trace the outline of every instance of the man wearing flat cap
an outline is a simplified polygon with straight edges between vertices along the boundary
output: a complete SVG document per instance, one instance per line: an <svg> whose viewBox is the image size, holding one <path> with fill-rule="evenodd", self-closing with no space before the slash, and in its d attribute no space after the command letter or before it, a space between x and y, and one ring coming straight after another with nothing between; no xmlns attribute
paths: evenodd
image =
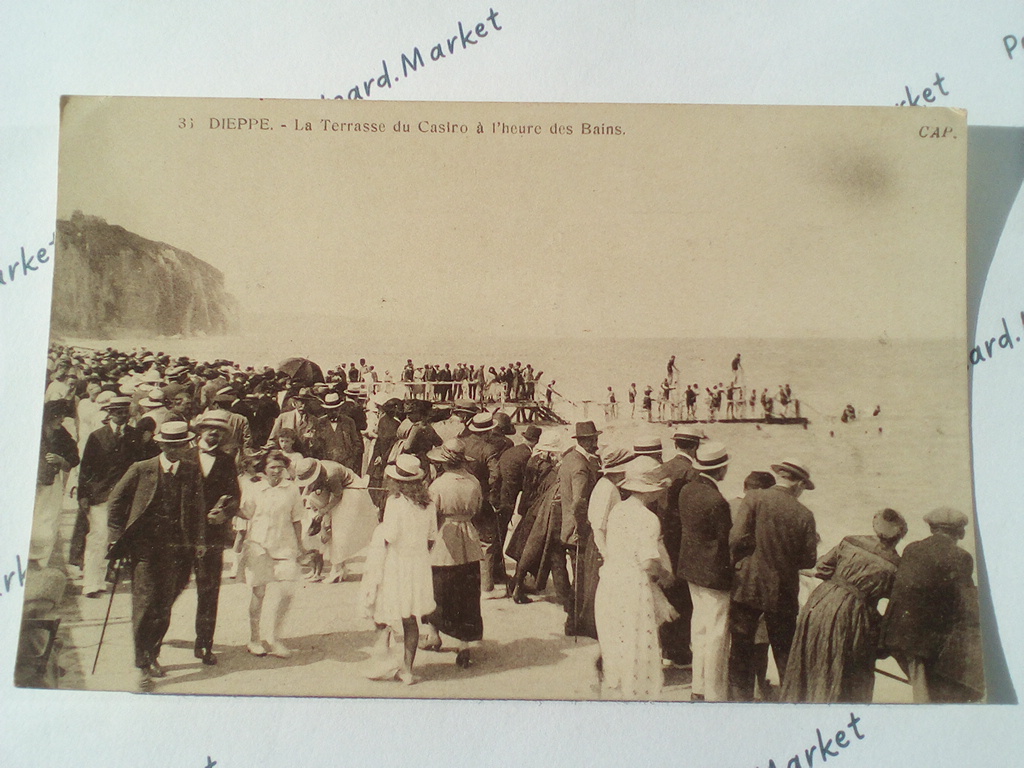
<svg viewBox="0 0 1024 768"><path fill-rule="evenodd" d="M582 555L581 546L585 547L588 542L593 546L593 537L588 517L589 499L600 474L600 460L598 454L598 438L601 433L590 420L576 423L573 437L576 444L563 455L559 468L559 480L561 504L561 518L560 541L565 553L553 553L551 568L552 579L567 614L565 635L576 635L578 631L576 614L580 594L586 592L586 585L580 582L580 570L577 566ZM572 561L577 582L570 587L566 556Z"/></svg>
<svg viewBox="0 0 1024 768"><path fill-rule="evenodd" d="M906 546L897 570L889 604L885 614L881 644L883 649L891 653L910 678L915 703L976 701L984 695L984 681L981 656L977 592L972 578L973 558L956 544L965 536L968 519L962 512L942 506L924 517L932 536Z"/></svg>
<svg viewBox="0 0 1024 768"><path fill-rule="evenodd" d="M735 569L729 615L731 646L729 661L729 697L735 701L753 701L756 664L755 637L759 621L763 614L781 683L795 632L798 612L799 570L816 565L817 537L814 515L797 499L804 491L815 489L810 473L802 461L791 459L770 466L778 477L777 485L767 489L749 491L740 503L730 539L730 560Z"/></svg>

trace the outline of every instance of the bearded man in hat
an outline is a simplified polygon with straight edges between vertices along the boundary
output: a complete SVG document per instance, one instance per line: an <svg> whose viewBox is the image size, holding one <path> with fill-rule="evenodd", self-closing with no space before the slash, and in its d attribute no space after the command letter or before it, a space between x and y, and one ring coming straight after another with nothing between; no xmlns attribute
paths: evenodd
<svg viewBox="0 0 1024 768"><path fill-rule="evenodd" d="M598 436L603 433L597 429L592 421L576 422L573 438L576 444L563 455L559 468L559 481L561 504L560 542L563 549L562 553L554 553L551 566L552 581L567 613L565 635L577 635L577 612L578 593L586 589L580 578L581 574L576 566L587 545L593 546L592 530L587 515L591 493L599 477ZM570 585L568 574L567 558L571 560L576 578L574 584Z"/></svg>
<svg viewBox="0 0 1024 768"><path fill-rule="evenodd" d="M759 620L763 614L781 683L795 632L798 612L799 570L816 565L818 537L813 513L797 500L802 493L815 487L807 467L799 460L787 460L770 466L779 478L776 485L767 489L749 491L739 505L736 522L730 536L730 559L735 570L729 618L732 645L729 662L730 700L753 701L756 662L755 639Z"/></svg>
<svg viewBox="0 0 1024 768"><path fill-rule="evenodd" d="M223 551L233 545L234 533L231 520L238 512L241 495L235 458L223 447L230 438L232 427L229 412L216 410L207 412L197 423L199 442L189 458L198 462L202 476L203 501L197 523L198 542L191 568L195 572L197 596L195 656L208 665L216 664L217 659L213 651L213 638L215 630L223 565ZM183 577L187 581L187 572Z"/></svg>
<svg viewBox="0 0 1024 768"><path fill-rule="evenodd" d="M80 468L78 492L78 504L87 521L83 558L83 594L87 597L99 597L105 590L105 577L107 572L108 526L108 497L113 488L132 464L141 459L141 433L128 423L131 398L126 396L114 396L101 407L106 416L106 423L91 432L86 438Z"/></svg>
<svg viewBox="0 0 1024 768"><path fill-rule="evenodd" d="M162 424L154 438L161 451L159 456L132 464L110 493L108 511L110 539L113 543L108 554L110 560L124 560L131 574L132 594L132 630L139 691L152 691L153 679L166 676L158 660L163 639L169 626L173 604L187 582L196 547L200 545L199 520L205 514L202 477L198 463L192 459L190 446L195 436L184 421L169 420Z"/></svg>
<svg viewBox="0 0 1024 768"><path fill-rule="evenodd" d="M907 545L898 566L888 608L885 613L881 644L883 649L891 653L910 678L914 703L976 701L984 696L984 677L981 654L977 591L972 578L973 558L956 544L966 535L967 516L958 510L942 506L924 517L932 533L928 538Z"/></svg>

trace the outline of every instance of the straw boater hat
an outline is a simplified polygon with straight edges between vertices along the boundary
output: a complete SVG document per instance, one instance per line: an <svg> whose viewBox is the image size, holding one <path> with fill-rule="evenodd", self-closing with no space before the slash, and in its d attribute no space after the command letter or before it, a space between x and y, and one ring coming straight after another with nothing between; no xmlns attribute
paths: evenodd
<svg viewBox="0 0 1024 768"><path fill-rule="evenodd" d="M427 458L431 461L439 463L457 463L465 460L465 443L458 437L448 439L440 446L436 446L427 453Z"/></svg>
<svg viewBox="0 0 1024 768"><path fill-rule="evenodd" d="M385 474L392 479L402 482L410 482L420 480L425 476L423 468L419 460L413 454L400 454L393 464L389 464L385 469Z"/></svg>
<svg viewBox="0 0 1024 768"><path fill-rule="evenodd" d="M166 444L185 444L195 439L196 435L190 431L187 423L183 421L171 420L162 423L153 438L154 442Z"/></svg>
<svg viewBox="0 0 1024 768"><path fill-rule="evenodd" d="M225 386L217 391L214 397L214 401L222 401L231 402L238 398L235 389L230 386Z"/></svg>
<svg viewBox="0 0 1024 768"><path fill-rule="evenodd" d="M675 430L673 434L673 440L680 441L686 441L699 442L707 438L703 431L694 426L684 425L680 425Z"/></svg>
<svg viewBox="0 0 1024 768"><path fill-rule="evenodd" d="M802 461L794 459L789 459L776 464L772 464L770 469L777 474L781 472L787 473L795 477L803 482L807 490L814 490L815 486L810 477L810 473Z"/></svg>
<svg viewBox="0 0 1024 768"><path fill-rule="evenodd" d="M468 426L469 431L476 433L480 433L487 432L494 428L495 424L493 415L486 411L474 415Z"/></svg>
<svg viewBox="0 0 1024 768"><path fill-rule="evenodd" d="M340 395L336 392L333 391L326 394L321 403L323 408L329 410L333 410L340 407L343 401Z"/></svg>
<svg viewBox="0 0 1024 768"><path fill-rule="evenodd" d="M726 466L729 462L729 457L726 446L722 443L713 441L702 444L697 450L694 462L694 467L702 471L711 471Z"/></svg>
<svg viewBox="0 0 1024 768"><path fill-rule="evenodd" d="M639 436L633 443L633 452L637 455L661 455L663 448L661 440L657 435Z"/></svg>
<svg viewBox="0 0 1024 768"><path fill-rule="evenodd" d="M158 408L164 406L164 394L161 388L154 388L149 391L146 397L139 401L139 405L146 408Z"/></svg>
<svg viewBox="0 0 1024 768"><path fill-rule="evenodd" d="M320 477L323 471L323 467L319 460L311 457L304 457L297 462L295 467L296 477L296 483L301 487L310 485Z"/></svg>
<svg viewBox="0 0 1024 768"><path fill-rule="evenodd" d="M222 410L213 410L205 413L198 420L195 425L197 429L212 428L217 428L226 431L231 431L230 415L229 412Z"/></svg>
<svg viewBox="0 0 1024 768"><path fill-rule="evenodd" d="M352 382L346 388L345 393L347 396L361 399L368 399L368 390L366 382Z"/></svg>
<svg viewBox="0 0 1024 768"><path fill-rule="evenodd" d="M603 433L601 432L603 431L597 430L593 421L584 421L575 423L575 433L572 435L573 439L578 439L590 437L595 437Z"/></svg>

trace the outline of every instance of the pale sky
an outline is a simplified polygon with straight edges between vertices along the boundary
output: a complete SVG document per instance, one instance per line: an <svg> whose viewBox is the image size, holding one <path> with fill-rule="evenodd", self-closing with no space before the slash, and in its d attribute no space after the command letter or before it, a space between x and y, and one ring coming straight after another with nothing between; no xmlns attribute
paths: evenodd
<svg viewBox="0 0 1024 768"><path fill-rule="evenodd" d="M117 99L75 98L66 105L62 121L58 216L66 219L76 209L185 250L219 268L243 308L335 314L397 330L510 336L771 337L963 337L965 330L964 242L966 129L961 114L930 108L926 120L955 126L957 138L925 139L918 135L925 112L888 108L827 108L469 104L390 102ZM210 119L265 116L273 131L210 129ZM321 130L322 120L382 122L385 133L347 133ZM420 133L420 120L469 124L468 134ZM541 125L541 136L493 134L492 123ZM624 135L579 135L582 123L621 126ZM555 122L575 128L571 137L548 132ZM391 131L399 119L411 125L409 133ZM311 132L294 130L295 121L312 123ZM192 118L192 128L178 128L179 118Z"/></svg>

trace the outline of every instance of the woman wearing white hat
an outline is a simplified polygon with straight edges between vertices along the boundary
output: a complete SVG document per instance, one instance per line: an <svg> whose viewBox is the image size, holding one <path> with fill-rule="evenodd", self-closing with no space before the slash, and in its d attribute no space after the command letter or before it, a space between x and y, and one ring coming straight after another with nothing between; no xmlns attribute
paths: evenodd
<svg viewBox="0 0 1024 768"><path fill-rule="evenodd" d="M628 699L655 699L664 685L658 629L659 623L666 618L664 607L668 605L658 585L671 581L669 566L659 547L660 523L655 510L658 501L668 484L668 480L653 481L648 479L646 465L636 464L628 468L619 488L628 496L611 510L608 517L604 557L595 603L595 614L603 664L605 689L616 696Z"/></svg>
<svg viewBox="0 0 1024 768"><path fill-rule="evenodd" d="M419 637L418 617L432 612L435 608L430 550L437 537L436 510L424 481L425 473L419 459L410 454L401 454L385 470L385 487L387 494L383 519L376 534L383 542L384 556L379 580L373 600L372 616L378 630L378 648L385 650L390 631L401 631L404 639L404 656L400 667L388 656L383 667L369 675L374 679L398 679L411 686L415 681L412 670Z"/></svg>

